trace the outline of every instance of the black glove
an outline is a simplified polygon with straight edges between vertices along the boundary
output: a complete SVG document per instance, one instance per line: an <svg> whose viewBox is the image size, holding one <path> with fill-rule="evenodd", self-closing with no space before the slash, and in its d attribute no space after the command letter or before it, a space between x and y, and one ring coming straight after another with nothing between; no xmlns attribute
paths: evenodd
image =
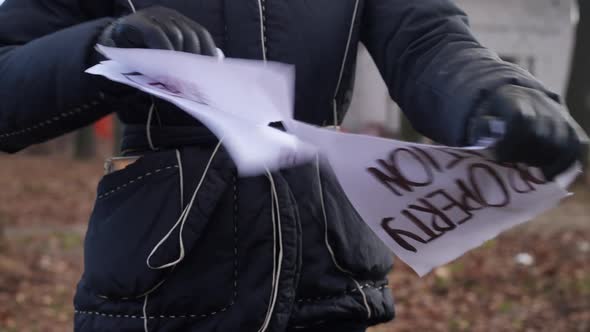
<svg viewBox="0 0 590 332"><path fill-rule="evenodd" d="M171 50L212 56L216 55L216 46L209 32L200 25L174 10L162 7L150 7L116 20L105 29L98 39L98 43L107 46L123 48L142 48Z"/></svg>
<svg viewBox="0 0 590 332"><path fill-rule="evenodd" d="M566 108L549 97L543 92L528 88L512 85L506 85L497 90L494 94L485 99L470 122L468 137L471 145L487 138L498 139L495 148L496 156L500 162L523 163L532 166L539 167L548 180L553 180L555 176L566 170L576 161L580 161L585 164L588 156L589 142L588 137L581 128L571 117Z"/></svg>
<svg viewBox="0 0 590 332"><path fill-rule="evenodd" d="M216 55L216 46L210 34L205 28L174 10L162 7L150 7L117 19L104 29L98 38L97 43L106 46L122 48L135 48L164 49L212 56ZM136 89L110 81L101 77L96 77L98 87L102 91L112 96L126 96L137 93ZM91 66L101 61L106 60L102 54L94 50L90 59Z"/></svg>

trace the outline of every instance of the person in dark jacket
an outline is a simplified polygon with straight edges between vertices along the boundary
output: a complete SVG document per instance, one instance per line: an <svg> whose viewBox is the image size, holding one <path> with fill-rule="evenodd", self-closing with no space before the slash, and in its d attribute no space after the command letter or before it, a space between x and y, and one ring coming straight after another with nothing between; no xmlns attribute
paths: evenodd
<svg viewBox="0 0 590 332"><path fill-rule="evenodd" d="M498 139L495 152L501 161L521 162L540 167L549 179L579 160L587 149L587 137L568 115L559 98L528 73L499 59L493 52L481 46L470 32L465 14L449 0L345 0L333 1L239 0L110 0L7 0L0 8L0 150L14 152L84 126L114 111L126 125L122 143L123 154L142 156L129 166L104 176L100 183L85 242L85 265L75 299L75 331L359 331L394 318L393 299L385 277L392 266L391 254L363 222L344 195L329 167L319 161L259 177L237 178L234 165L215 136L195 120L164 101L156 100L123 86L85 74L84 70L102 60L93 47L98 43L111 46L166 49L213 56L217 47L230 57L278 61L296 65L295 118L315 125L338 125L350 101L357 44L363 42L374 59L391 93L417 130L438 142L452 146L472 144L489 137Z"/></svg>

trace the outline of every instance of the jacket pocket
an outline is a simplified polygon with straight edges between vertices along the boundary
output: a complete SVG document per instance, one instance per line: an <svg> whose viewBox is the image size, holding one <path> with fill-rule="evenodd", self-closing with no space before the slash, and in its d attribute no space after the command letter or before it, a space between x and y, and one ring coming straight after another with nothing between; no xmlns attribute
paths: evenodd
<svg viewBox="0 0 590 332"><path fill-rule="evenodd" d="M202 230L208 222L217 202L227 187L229 180L228 171L221 169L214 163L205 170L212 149L190 148L190 158L180 163L185 173L181 178L178 159L174 150L150 153L124 169L104 176L99 183L97 197L90 221L85 242L84 265L84 283L89 290L98 296L116 299L132 298L141 296L158 286L198 241ZM184 209L197 185L193 179L203 177L194 203L187 212L186 221L180 222ZM182 186L184 197L181 199L180 179L184 179Z"/></svg>

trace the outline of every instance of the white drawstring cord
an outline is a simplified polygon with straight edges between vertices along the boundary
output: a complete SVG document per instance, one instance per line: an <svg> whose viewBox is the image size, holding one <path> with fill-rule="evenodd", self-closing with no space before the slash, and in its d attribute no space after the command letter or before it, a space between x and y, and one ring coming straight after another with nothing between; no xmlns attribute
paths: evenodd
<svg viewBox="0 0 590 332"><path fill-rule="evenodd" d="M277 255L276 236L276 225L274 195L272 188L272 182L271 187L270 193L271 197L271 217L273 237L273 251L272 255L273 259L273 268L271 284L271 293L270 297L269 304L272 302L274 287L276 284L276 267L277 263L276 259ZM266 315L265 318L266 321ZM268 178L268 173L267 176ZM267 315L268 317L268 312Z"/></svg>
<svg viewBox="0 0 590 332"><path fill-rule="evenodd" d="M316 156L316 166L317 178L319 187L320 203L323 217L324 221L325 234L324 239L326 247L331 256L333 263L337 269L346 274L350 277L355 284L362 297L365 307L367 311L368 319L371 319L372 313L365 294L359 282L353 277L353 273L345 269L337 262L333 249L329 243L328 232L327 214L326 212L324 199L323 192L323 186L321 180L320 166L319 153Z"/></svg>
<svg viewBox="0 0 590 332"><path fill-rule="evenodd" d="M146 124L146 133L148 144L150 148L152 151L156 151L158 149L154 146L151 134L151 124L153 115L155 108L155 102L152 96L151 101L151 105L148 112L148 116Z"/></svg>
<svg viewBox="0 0 590 332"><path fill-rule="evenodd" d="M149 294L146 294L144 298L144 302L142 310L143 314L144 332L149 332L148 325L147 307Z"/></svg>
<svg viewBox="0 0 590 332"><path fill-rule="evenodd" d="M133 13L137 12L136 11L136 9L132 1L133 0L127 0L130 8Z"/></svg>
<svg viewBox="0 0 590 332"><path fill-rule="evenodd" d="M183 181L184 183L183 174L183 169L181 156L180 151L177 149L175 150L176 154L177 162L179 169L179 180L180 200L180 205L181 209L184 209L184 186Z"/></svg>
<svg viewBox="0 0 590 332"><path fill-rule="evenodd" d="M184 259L185 251L183 237L183 231L190 212L200 189L209 170L214 158L222 144L222 140L220 140L210 157L191 199L176 222L169 231L158 243L153 249L146 260L146 263L149 268L157 270L166 268L177 265L179 263ZM157 266L152 265L150 262L151 258L158 250L161 246L171 235L180 224L179 237L179 241L180 253L178 258L171 262ZM179 153L177 150L177 158L181 158Z"/></svg>
<svg viewBox="0 0 590 332"><path fill-rule="evenodd" d="M276 303L277 298L281 272L283 255L282 230L280 218L280 207L278 199L278 195L273 176L267 168L266 172L271 186L271 218L273 225L273 268L272 287L268 310L263 324L257 332L263 332L267 330L269 326ZM279 247L277 260L275 260L277 241L277 233L278 235L278 245Z"/></svg>
<svg viewBox="0 0 590 332"><path fill-rule="evenodd" d="M351 275L351 278L355 284L361 295L363 300L363 303L367 311L367 315L368 319L371 319L372 315L372 313L370 307L368 303L367 297L362 287L358 281L354 278Z"/></svg>

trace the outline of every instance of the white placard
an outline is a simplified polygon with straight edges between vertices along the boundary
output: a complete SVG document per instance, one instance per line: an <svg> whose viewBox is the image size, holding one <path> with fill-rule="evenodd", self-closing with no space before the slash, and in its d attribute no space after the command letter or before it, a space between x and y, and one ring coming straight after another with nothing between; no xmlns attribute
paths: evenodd
<svg viewBox="0 0 590 332"><path fill-rule="evenodd" d="M421 276L495 237L501 232L526 221L557 205L560 200L569 195L565 189L579 172L577 167L561 176L558 182L546 182L538 170L497 163L491 157L490 151L476 148L454 148L410 143L361 135L338 133L297 122L290 126L298 137L316 146L329 161L348 198L363 219L387 246Z"/></svg>

